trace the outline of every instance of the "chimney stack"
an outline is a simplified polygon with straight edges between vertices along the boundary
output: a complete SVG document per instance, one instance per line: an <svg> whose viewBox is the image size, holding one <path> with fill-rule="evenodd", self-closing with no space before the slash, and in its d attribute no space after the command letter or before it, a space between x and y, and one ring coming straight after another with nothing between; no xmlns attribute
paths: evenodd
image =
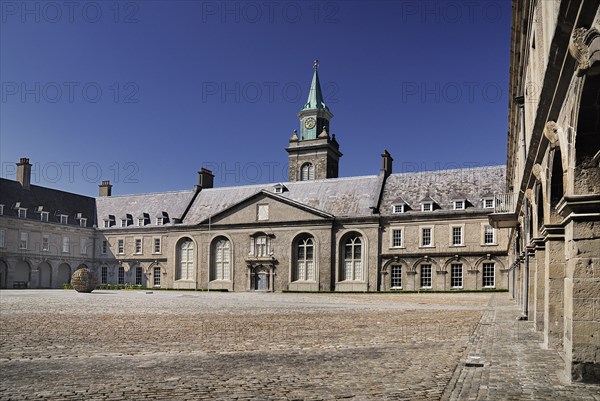
<svg viewBox="0 0 600 401"><path fill-rule="evenodd" d="M197 186L200 190L201 189L213 188L214 178L214 174L213 176L212 171L205 168L200 168L202 169L198 172L199 176L199 181Z"/></svg>
<svg viewBox="0 0 600 401"><path fill-rule="evenodd" d="M383 151L385 152L381 155L382 159L382 166L381 170L385 175L386 177L392 174L392 165L393 159L390 153L386 150Z"/></svg>
<svg viewBox="0 0 600 401"><path fill-rule="evenodd" d="M29 162L29 158L22 157L17 165L17 180L21 185L24 189L29 190L30 188L31 172L31 166L32 166Z"/></svg>
<svg viewBox="0 0 600 401"><path fill-rule="evenodd" d="M112 185L111 185L109 180L104 180L100 186L99 184L99 196L102 197L110 197L112 193Z"/></svg>

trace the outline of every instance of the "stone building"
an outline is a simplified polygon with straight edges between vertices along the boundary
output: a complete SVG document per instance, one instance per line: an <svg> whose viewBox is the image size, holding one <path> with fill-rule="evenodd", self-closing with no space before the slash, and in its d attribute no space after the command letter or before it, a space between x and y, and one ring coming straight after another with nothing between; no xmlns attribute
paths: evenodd
<svg viewBox="0 0 600 401"><path fill-rule="evenodd" d="M513 296L521 303L525 317L533 321L536 329L544 333L544 346L558 350L565 360L565 375L569 380L600 383L600 60L600 14L598 1L545 1L515 0L513 6L511 42L509 128L506 194L496 200L497 211L489 217L495 228L510 228L509 241L510 282Z"/></svg>
<svg viewBox="0 0 600 401"><path fill-rule="evenodd" d="M495 230L489 225L488 216L494 209L494 193L504 190L505 168L500 166L416 173L393 174L392 157L386 150L382 155L380 172L376 175L339 178L340 144L330 132L331 110L324 104L316 64L308 99L298 116L301 128L289 138L289 182L219 188L214 188L212 172L200 169L198 184L191 190L136 195L112 196L112 187L108 181L101 183L99 197L88 200L95 213L88 223L95 223L95 229L86 229L95 249L91 261L77 261L97 270L101 283L185 289L224 289L230 291L342 291L479 290L487 288L507 289L507 230ZM12 212L29 190L14 181L3 180L11 192L10 199L0 200ZM20 254L14 256L7 242L0 254L9 271L5 286L12 287L16 281L14 275ZM0 228L12 237L23 220L5 214L0 220ZM89 213L70 205L69 216ZM36 208L44 201L32 200L27 207ZM32 278L28 286L38 286Z"/></svg>
<svg viewBox="0 0 600 401"><path fill-rule="evenodd" d="M17 165L17 181L0 179L0 288L61 288L64 283L68 283L73 272L80 266L94 267L95 231L95 198L88 197L51 189L30 184L31 166L28 158L22 158Z"/></svg>

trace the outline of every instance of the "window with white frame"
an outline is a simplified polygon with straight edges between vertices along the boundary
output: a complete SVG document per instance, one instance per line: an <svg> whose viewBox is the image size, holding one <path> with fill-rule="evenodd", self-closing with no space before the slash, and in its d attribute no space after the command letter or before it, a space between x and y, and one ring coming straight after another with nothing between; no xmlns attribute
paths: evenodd
<svg viewBox="0 0 600 401"><path fill-rule="evenodd" d="M42 245L41 250L44 251L49 251L50 246L49 243L49 234L43 234L42 239Z"/></svg>
<svg viewBox="0 0 600 401"><path fill-rule="evenodd" d="M391 270L391 289L402 289L402 266L400 265L392 265Z"/></svg>
<svg viewBox="0 0 600 401"><path fill-rule="evenodd" d="M107 254L108 252L108 242L107 240L103 240L102 243L102 254Z"/></svg>
<svg viewBox="0 0 600 401"><path fill-rule="evenodd" d="M135 245L135 250L134 248L135 254L142 254L143 249L142 248L142 238L136 238L134 243Z"/></svg>
<svg viewBox="0 0 600 401"><path fill-rule="evenodd" d="M454 246L459 246L463 245L463 227L461 226L454 226L450 228L452 229L452 231L451 236L452 234L451 243Z"/></svg>
<svg viewBox="0 0 600 401"><path fill-rule="evenodd" d="M462 288L463 286L463 265L460 263L453 263L451 266L451 287L454 288Z"/></svg>
<svg viewBox="0 0 600 401"><path fill-rule="evenodd" d="M433 246L433 228L431 227L422 227L421 230L421 246L424 247L429 247Z"/></svg>
<svg viewBox="0 0 600 401"><path fill-rule="evenodd" d="M118 271L118 284L122 285L125 284L125 269L123 266L119 266Z"/></svg>
<svg viewBox="0 0 600 401"><path fill-rule="evenodd" d="M176 280L193 280L194 276L194 244L192 240L188 238L183 238L185 239L180 240L177 251L178 256L177 260L176 273Z"/></svg>
<svg viewBox="0 0 600 401"><path fill-rule="evenodd" d="M495 286L495 263L491 262L485 262L487 263L483 263L483 269L482 280L483 280L482 284L484 288L494 288Z"/></svg>
<svg viewBox="0 0 600 401"><path fill-rule="evenodd" d="M0 230L0 248L4 248L5 246L5 230Z"/></svg>
<svg viewBox="0 0 600 401"><path fill-rule="evenodd" d="M420 287L423 288L431 288L432 286L432 268L431 264L421 264L420 269Z"/></svg>
<svg viewBox="0 0 600 401"><path fill-rule="evenodd" d="M161 268L159 267L155 267L153 270L153 285L156 287L160 287L161 283Z"/></svg>
<svg viewBox="0 0 600 401"><path fill-rule="evenodd" d="M495 243L495 231L493 227L489 225L485 225L484 228L484 244L487 245L494 245Z"/></svg>
<svg viewBox="0 0 600 401"><path fill-rule="evenodd" d="M424 212L428 212L433 210L433 202L423 202L421 206L421 210Z"/></svg>
<svg viewBox="0 0 600 401"><path fill-rule="evenodd" d="M261 234L253 237L251 244L252 245L251 250L251 254L257 257L266 257L270 255L270 243L268 236L263 234Z"/></svg>
<svg viewBox="0 0 600 401"><path fill-rule="evenodd" d="M87 227L87 218L82 218L78 221L80 222L80 227Z"/></svg>
<svg viewBox="0 0 600 401"><path fill-rule="evenodd" d="M392 205L392 213L395 214L400 214L405 212L405 205L403 204L394 204L396 205Z"/></svg>
<svg viewBox="0 0 600 401"><path fill-rule="evenodd" d="M157 217L156 220L156 225L160 226L163 225L164 221L164 218L162 217Z"/></svg>
<svg viewBox="0 0 600 401"><path fill-rule="evenodd" d="M109 228L110 226L110 220L104 220L104 224L103 227L105 228Z"/></svg>
<svg viewBox="0 0 600 401"><path fill-rule="evenodd" d="M128 224L126 223L128 222L127 219L121 219L121 227L127 227Z"/></svg>
<svg viewBox="0 0 600 401"><path fill-rule="evenodd" d="M463 200L455 200L454 203L454 210L464 210L465 208L465 201Z"/></svg>
<svg viewBox="0 0 600 401"><path fill-rule="evenodd" d="M342 274L341 281L348 280L363 280L363 271L362 248L362 240L360 235L351 235L344 241L344 264L341 272Z"/></svg>
<svg viewBox="0 0 600 401"><path fill-rule="evenodd" d="M226 237L221 237L216 239L213 243L213 258L211 280L230 280L230 255L231 247L230 242Z"/></svg>
<svg viewBox="0 0 600 401"><path fill-rule="evenodd" d="M315 178L315 169L313 164L311 163L304 163L301 168L301 175L300 179L301 181L314 180Z"/></svg>
<svg viewBox="0 0 600 401"><path fill-rule="evenodd" d="M136 225L140 226L144 226L145 224L145 219L143 218L138 218L138 224Z"/></svg>
<svg viewBox="0 0 600 401"><path fill-rule="evenodd" d="M257 205L257 220L260 221L265 221L269 219L269 205L265 204L261 204Z"/></svg>
<svg viewBox="0 0 600 401"><path fill-rule="evenodd" d="M153 238L153 253L156 254L160 254L161 252L161 239L160 237L157 237Z"/></svg>
<svg viewBox="0 0 600 401"><path fill-rule="evenodd" d="M135 284L138 285L142 285L142 276L143 272L142 268L138 266L135 270Z"/></svg>
<svg viewBox="0 0 600 401"><path fill-rule="evenodd" d="M401 228L395 228L397 229L392 229L392 244L391 244L393 248L402 248L403 246L403 229Z"/></svg>
<svg viewBox="0 0 600 401"><path fill-rule="evenodd" d="M28 249L28 232L21 232L20 234L19 249L24 249L22 250Z"/></svg>
<svg viewBox="0 0 600 401"><path fill-rule="evenodd" d="M283 187L279 186L277 186L274 188L274 192L278 194L284 193L283 192Z"/></svg>
<svg viewBox="0 0 600 401"><path fill-rule="evenodd" d="M81 238L80 241L80 253L83 255L87 255L87 247L88 249L87 239L85 238Z"/></svg>
<svg viewBox="0 0 600 401"><path fill-rule="evenodd" d="M117 244L117 253L120 254L124 254L124 239L118 239Z"/></svg>
<svg viewBox="0 0 600 401"><path fill-rule="evenodd" d="M18 218L20 218L25 219L27 216L27 209L25 208L18 208Z"/></svg>
<svg viewBox="0 0 600 401"><path fill-rule="evenodd" d="M486 198L484 199L483 200L483 207L486 208L494 208L494 199L492 198Z"/></svg>
<svg viewBox="0 0 600 401"><path fill-rule="evenodd" d="M62 241L62 252L65 253L69 253L70 251L70 238L67 236L63 236Z"/></svg>
<svg viewBox="0 0 600 401"><path fill-rule="evenodd" d="M296 262L295 271L293 277L293 281L315 281L314 256L314 240L310 237L299 238L296 244L295 255Z"/></svg>
<svg viewBox="0 0 600 401"><path fill-rule="evenodd" d="M63 224L68 224L68 215L60 215L60 223Z"/></svg>
<svg viewBox="0 0 600 401"><path fill-rule="evenodd" d="M107 284L108 282L108 267L106 266L102 266L101 269L101 284Z"/></svg>
<svg viewBox="0 0 600 401"><path fill-rule="evenodd" d="M48 222L49 218L49 212L42 211L40 214L40 220L43 222Z"/></svg>

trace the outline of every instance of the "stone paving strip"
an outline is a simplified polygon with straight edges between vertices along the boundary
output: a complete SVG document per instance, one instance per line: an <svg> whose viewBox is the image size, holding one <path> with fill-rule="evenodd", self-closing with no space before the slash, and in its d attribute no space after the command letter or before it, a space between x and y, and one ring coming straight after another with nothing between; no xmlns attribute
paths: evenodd
<svg viewBox="0 0 600 401"><path fill-rule="evenodd" d="M171 400L335 400L502 399L596 399L593 387L560 385L556 373L562 360L556 354L539 348L540 339L525 322L515 325L517 310L507 294L290 294L97 291L89 295L60 290L0 290L0 399L101 400L138 399ZM482 360L484 367L467 367L464 363Z"/></svg>

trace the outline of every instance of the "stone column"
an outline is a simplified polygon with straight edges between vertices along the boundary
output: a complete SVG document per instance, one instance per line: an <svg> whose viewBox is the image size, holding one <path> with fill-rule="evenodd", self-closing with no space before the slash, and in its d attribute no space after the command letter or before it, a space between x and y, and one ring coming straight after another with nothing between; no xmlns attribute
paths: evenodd
<svg viewBox="0 0 600 401"><path fill-rule="evenodd" d="M543 232L545 243L545 268L544 321L544 347L551 349L563 349L564 293L565 261L564 248L564 227L557 225L548 225L544 227Z"/></svg>
<svg viewBox="0 0 600 401"><path fill-rule="evenodd" d="M545 292L545 286L546 282L545 277L545 248L543 239L539 238L532 239L535 245L535 257L533 263L532 263L534 274L531 281L534 282L534 288L532 296L533 300L533 309L532 311L535 331L543 331L544 327Z"/></svg>
<svg viewBox="0 0 600 401"><path fill-rule="evenodd" d="M527 307L528 313L528 321L535 321L535 316L534 318L535 310L536 294L535 290L536 284L536 266L537 260L535 252L535 246L532 242L528 249L529 266L528 289L528 303Z"/></svg>
<svg viewBox="0 0 600 401"><path fill-rule="evenodd" d="M571 380L592 383L600 383L600 212L600 196L596 195L596 199L587 199L579 202L567 199L562 206L561 214L568 214L567 223L565 227L566 249L566 276L564 284L565 298L565 310L564 347L566 364L565 373L566 377ZM593 202L596 208L589 208Z"/></svg>

